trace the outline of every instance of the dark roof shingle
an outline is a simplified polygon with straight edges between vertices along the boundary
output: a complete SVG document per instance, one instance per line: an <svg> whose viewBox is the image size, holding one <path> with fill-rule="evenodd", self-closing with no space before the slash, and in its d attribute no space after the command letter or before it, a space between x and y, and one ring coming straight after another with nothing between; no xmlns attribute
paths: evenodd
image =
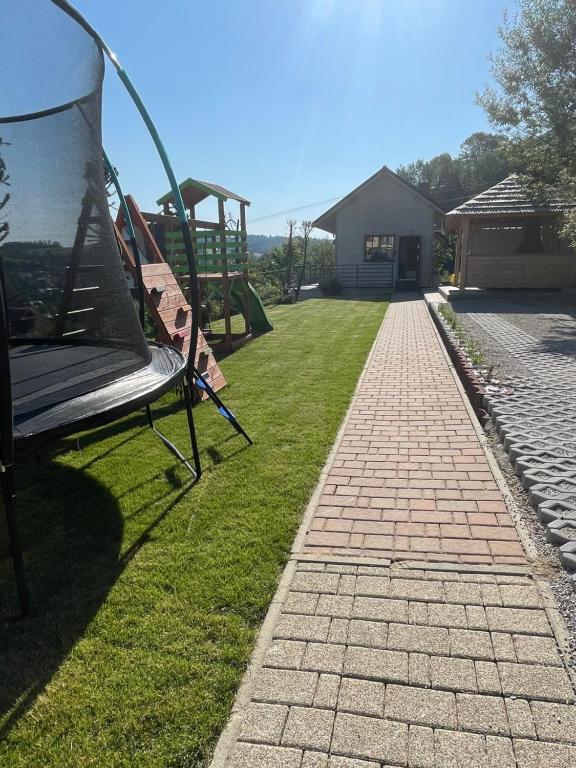
<svg viewBox="0 0 576 768"><path fill-rule="evenodd" d="M446 214L448 216L490 216L540 214L558 213L568 209L576 207L576 203L555 199L540 201L531 199L526 185L518 174L513 174L500 182Z"/></svg>

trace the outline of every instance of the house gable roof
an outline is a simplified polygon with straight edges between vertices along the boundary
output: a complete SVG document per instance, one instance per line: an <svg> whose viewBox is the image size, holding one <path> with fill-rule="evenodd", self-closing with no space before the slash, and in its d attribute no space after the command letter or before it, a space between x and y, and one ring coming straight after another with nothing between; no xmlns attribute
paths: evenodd
<svg viewBox="0 0 576 768"><path fill-rule="evenodd" d="M405 180L386 166L384 166L374 174L363 182L329 209L314 220L313 225L318 228L331 232L333 230L329 228L329 221L331 217L354 197L367 188L368 186L382 178L389 178L407 188L444 217L445 213L433 199Z"/></svg>
<svg viewBox="0 0 576 768"><path fill-rule="evenodd" d="M576 203L563 200L555 200L539 201L531 199L526 184L519 174L513 174L446 214L447 217L458 216L515 216L559 213L565 210L576 207Z"/></svg>

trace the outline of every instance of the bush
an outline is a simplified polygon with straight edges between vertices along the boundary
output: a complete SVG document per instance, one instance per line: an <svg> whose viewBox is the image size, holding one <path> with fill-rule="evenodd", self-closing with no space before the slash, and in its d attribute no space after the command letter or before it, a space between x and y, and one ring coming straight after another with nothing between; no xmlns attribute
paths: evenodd
<svg viewBox="0 0 576 768"><path fill-rule="evenodd" d="M321 280L318 285L320 291L325 295L339 295L342 291L342 286L336 277L332 277Z"/></svg>
<svg viewBox="0 0 576 768"><path fill-rule="evenodd" d="M294 304L295 302L295 297L294 293L289 293L279 297L276 301L276 303L281 305L290 304Z"/></svg>

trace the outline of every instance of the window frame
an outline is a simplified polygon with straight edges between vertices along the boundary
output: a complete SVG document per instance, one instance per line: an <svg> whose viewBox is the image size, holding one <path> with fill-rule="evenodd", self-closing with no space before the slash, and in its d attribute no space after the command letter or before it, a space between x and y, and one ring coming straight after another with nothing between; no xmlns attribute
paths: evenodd
<svg viewBox="0 0 576 768"><path fill-rule="evenodd" d="M363 260L367 263L380 263L391 262L395 260L396 248L396 235L392 234L370 234L364 236L364 247ZM374 254L368 254L368 247L379 250L382 254L374 259ZM369 240L377 240L379 244L369 246L368 244ZM391 241L384 245L381 241Z"/></svg>

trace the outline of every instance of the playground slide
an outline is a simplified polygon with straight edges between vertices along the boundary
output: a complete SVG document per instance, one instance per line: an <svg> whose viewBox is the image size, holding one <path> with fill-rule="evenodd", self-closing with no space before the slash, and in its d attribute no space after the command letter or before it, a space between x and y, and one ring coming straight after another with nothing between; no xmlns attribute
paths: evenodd
<svg viewBox="0 0 576 768"><path fill-rule="evenodd" d="M248 296L246 296L245 283L240 280L236 280L231 283L230 297L233 308L244 314L246 301L248 301L252 330L258 333L264 333L273 330L273 326L270 323L267 317L261 300L257 292L250 282L248 285ZM217 291L221 296L221 291L217 289Z"/></svg>

